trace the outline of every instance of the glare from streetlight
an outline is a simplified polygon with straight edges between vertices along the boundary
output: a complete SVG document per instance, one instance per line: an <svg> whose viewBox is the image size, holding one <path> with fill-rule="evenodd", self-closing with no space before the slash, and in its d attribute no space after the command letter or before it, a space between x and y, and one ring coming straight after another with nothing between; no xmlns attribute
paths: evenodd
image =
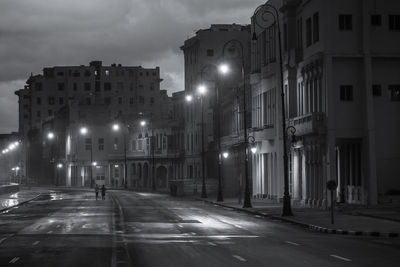
<svg viewBox="0 0 400 267"><path fill-rule="evenodd" d="M120 127L119 124L115 123L112 125L113 132L114 131L119 131Z"/></svg>
<svg viewBox="0 0 400 267"><path fill-rule="evenodd" d="M204 95L206 93L207 89L205 85L199 85L197 89L197 90L200 95Z"/></svg>
<svg viewBox="0 0 400 267"><path fill-rule="evenodd" d="M97 166L97 162L95 161L93 162L92 163L93 166Z"/></svg>
<svg viewBox="0 0 400 267"><path fill-rule="evenodd" d="M19 142L17 141L13 143L15 144L13 145L18 146L19 144Z"/></svg>
<svg viewBox="0 0 400 267"><path fill-rule="evenodd" d="M141 122L140 120L140 125L143 126L147 125L146 124L146 121L142 120Z"/></svg>
<svg viewBox="0 0 400 267"><path fill-rule="evenodd" d="M224 74L224 75L228 73L229 71L229 66L226 64L222 64L218 66L220 67L218 68L220 73Z"/></svg>
<svg viewBox="0 0 400 267"><path fill-rule="evenodd" d="M187 102L191 102L193 99L192 95L186 95L186 100Z"/></svg>
<svg viewBox="0 0 400 267"><path fill-rule="evenodd" d="M63 164L59 163L57 164L57 168L61 169L63 166Z"/></svg>
<svg viewBox="0 0 400 267"><path fill-rule="evenodd" d="M17 171L21 168L18 166L14 168L16 169L14 170L18 170Z"/></svg>
<svg viewBox="0 0 400 267"><path fill-rule="evenodd" d="M10 144L8 147L9 150L13 150L15 147L15 145L14 144Z"/></svg>
<svg viewBox="0 0 400 267"><path fill-rule="evenodd" d="M81 127L80 130L80 134L85 135L88 133L88 129L85 127Z"/></svg>
<svg viewBox="0 0 400 267"><path fill-rule="evenodd" d="M223 152L222 154L225 159L229 157L229 153L227 152Z"/></svg>
<svg viewBox="0 0 400 267"><path fill-rule="evenodd" d="M251 146L251 151L254 155L257 151L257 147L253 146L252 148Z"/></svg>
<svg viewBox="0 0 400 267"><path fill-rule="evenodd" d="M47 138L50 140L52 140L54 137L55 136L53 132L49 132L47 135Z"/></svg>

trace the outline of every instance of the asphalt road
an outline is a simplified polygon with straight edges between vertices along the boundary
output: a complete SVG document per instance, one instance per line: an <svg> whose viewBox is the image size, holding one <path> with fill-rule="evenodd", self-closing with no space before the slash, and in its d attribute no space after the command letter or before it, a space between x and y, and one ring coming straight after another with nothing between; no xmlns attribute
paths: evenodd
<svg viewBox="0 0 400 267"><path fill-rule="evenodd" d="M120 191L109 191L106 200L95 200L92 192L73 190L58 190L37 200L9 211L0 215L0 266L159 266L219 266L366 266L397 266L400 261L400 240L393 239L331 235L311 232L290 224L258 217L197 201L179 199L157 194Z"/></svg>

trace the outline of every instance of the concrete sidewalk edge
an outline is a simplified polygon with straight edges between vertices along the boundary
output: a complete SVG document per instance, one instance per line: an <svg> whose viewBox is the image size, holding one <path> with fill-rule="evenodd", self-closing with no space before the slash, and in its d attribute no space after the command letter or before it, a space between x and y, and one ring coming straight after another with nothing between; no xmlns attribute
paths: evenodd
<svg viewBox="0 0 400 267"><path fill-rule="evenodd" d="M196 198L195 200L204 202L210 204L232 209L254 215L281 221L290 223L313 231L330 234L347 235L358 236L381 237L387 237L391 238L400 237L399 233L393 232L383 232L371 231L373 232L365 231L357 231L338 229L334 229L323 227L316 225L306 223L295 220L289 217L285 217L268 214L250 210L244 208L240 208L231 206L221 203L200 198Z"/></svg>
<svg viewBox="0 0 400 267"><path fill-rule="evenodd" d="M38 198L43 194L41 193L39 193L39 194L32 198L24 201L12 206L1 209L0 208L0 213L2 213L13 208L23 205L32 201Z"/></svg>

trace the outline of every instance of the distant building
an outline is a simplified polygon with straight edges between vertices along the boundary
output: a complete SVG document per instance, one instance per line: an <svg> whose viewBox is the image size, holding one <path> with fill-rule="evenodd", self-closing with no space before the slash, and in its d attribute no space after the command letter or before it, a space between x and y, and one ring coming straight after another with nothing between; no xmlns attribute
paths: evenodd
<svg viewBox="0 0 400 267"><path fill-rule="evenodd" d="M90 186L95 182L115 186L124 186L130 184L134 184L132 171L134 170L132 163L136 159L132 153L138 150L133 141L132 132L141 118L151 120L154 134L154 139L158 138L157 145L161 145L167 132L158 132L159 127L158 122L170 119L171 100L166 91L160 89L160 79L159 68L149 69L139 67L128 67L120 65L103 66L101 61L93 61L87 66L70 66L45 68L42 74L29 77L26 87L16 92L19 97L20 109L20 119L19 130L24 142L25 157L23 161L27 163L26 175L34 182L45 184L54 184L72 186ZM148 132L140 138L149 145L150 136ZM111 126L115 123L119 123L120 127L119 131L114 132ZM80 134L81 127L87 127L87 135ZM146 180L140 186L150 186L151 182ZM53 139L48 139L47 135L51 132L55 135ZM141 159L149 163L149 156ZM166 187L164 180L162 185Z"/></svg>
<svg viewBox="0 0 400 267"><path fill-rule="evenodd" d="M296 129L297 141L290 146L289 172L290 176L290 192L293 202L309 206L325 206L330 199L326 185L327 180L334 180L338 182L337 199L341 203L362 204L376 204L379 200L384 201L386 195L399 190L400 138L400 78L398 74L400 63L400 7L397 1L327 1L277 1L267 1L280 11L283 55L286 121ZM266 22L261 19L267 15L261 11L252 17L257 41L252 47L252 73L251 77L253 105L252 123L259 150L253 161L253 195L281 200L283 192L283 155L279 64L277 35L273 17Z"/></svg>

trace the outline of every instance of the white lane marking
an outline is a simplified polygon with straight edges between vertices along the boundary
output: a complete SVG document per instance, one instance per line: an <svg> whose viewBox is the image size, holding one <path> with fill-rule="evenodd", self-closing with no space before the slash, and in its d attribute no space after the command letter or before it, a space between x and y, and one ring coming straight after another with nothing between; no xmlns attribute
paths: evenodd
<svg viewBox="0 0 400 267"><path fill-rule="evenodd" d="M239 225L235 225L237 224L233 225L238 228L243 229L243 227Z"/></svg>
<svg viewBox="0 0 400 267"><path fill-rule="evenodd" d="M232 256L240 261L244 262L247 260L242 257L238 255L232 255Z"/></svg>
<svg viewBox="0 0 400 267"><path fill-rule="evenodd" d="M198 235L194 232L190 232L191 235Z"/></svg>
<svg viewBox="0 0 400 267"><path fill-rule="evenodd" d="M211 242L206 242L210 245L213 246L217 246L215 243Z"/></svg>
<svg viewBox="0 0 400 267"><path fill-rule="evenodd" d="M20 258L19 257L15 257L11 260L10 261L9 263L13 263L17 262Z"/></svg>
<svg viewBox="0 0 400 267"><path fill-rule="evenodd" d="M53 231L48 231L47 234L49 234L53 233Z"/></svg>
<svg viewBox="0 0 400 267"><path fill-rule="evenodd" d="M256 218L261 218L261 216L259 215L255 215Z"/></svg>
<svg viewBox="0 0 400 267"><path fill-rule="evenodd" d="M348 262L352 260L347 258L346 258L336 255L332 255L334 254L330 255L330 256L344 261L348 261Z"/></svg>
<svg viewBox="0 0 400 267"><path fill-rule="evenodd" d="M7 239L9 238L7 237L0 239L0 244L1 244Z"/></svg>
<svg viewBox="0 0 400 267"><path fill-rule="evenodd" d="M289 241L285 241L285 243L297 246L299 246L299 244L294 242Z"/></svg>
<svg viewBox="0 0 400 267"><path fill-rule="evenodd" d="M32 245L34 246L40 243L40 241L35 241Z"/></svg>
<svg viewBox="0 0 400 267"><path fill-rule="evenodd" d="M183 228L183 226L179 224L178 223L178 227Z"/></svg>
<svg viewBox="0 0 400 267"><path fill-rule="evenodd" d="M62 225L57 225L57 228L60 228L61 226Z"/></svg>

